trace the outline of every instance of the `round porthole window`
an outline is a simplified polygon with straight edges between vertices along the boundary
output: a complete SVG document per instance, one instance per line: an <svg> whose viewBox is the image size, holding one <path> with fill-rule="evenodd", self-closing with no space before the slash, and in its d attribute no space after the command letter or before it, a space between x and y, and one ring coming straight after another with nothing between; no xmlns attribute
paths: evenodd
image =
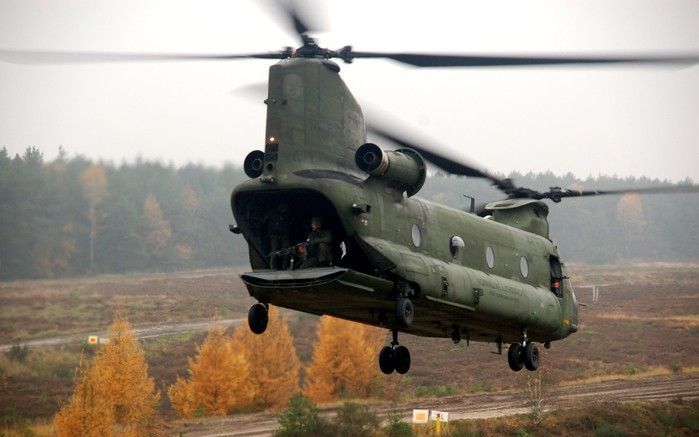
<svg viewBox="0 0 699 437"><path fill-rule="evenodd" d="M528 277L528 262L526 258L527 257L522 256L520 259L520 270L523 277L524 278Z"/></svg>
<svg viewBox="0 0 699 437"><path fill-rule="evenodd" d="M457 258L462 250L465 246L465 244L462 238L458 236L452 236L450 240L450 252L453 258Z"/></svg>
<svg viewBox="0 0 699 437"><path fill-rule="evenodd" d="M417 224L413 224L412 227L411 233L412 239L412 241L415 247L419 247L421 243L421 232L419 227Z"/></svg>
<svg viewBox="0 0 699 437"><path fill-rule="evenodd" d="M493 249L489 246L488 246L485 253L486 257L486 261L487 265L489 268L493 268L494 264L494 253Z"/></svg>

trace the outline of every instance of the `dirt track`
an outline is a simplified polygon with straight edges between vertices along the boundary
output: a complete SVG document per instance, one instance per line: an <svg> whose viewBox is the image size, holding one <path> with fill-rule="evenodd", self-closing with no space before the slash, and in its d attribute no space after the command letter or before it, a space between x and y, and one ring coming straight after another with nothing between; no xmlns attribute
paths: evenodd
<svg viewBox="0 0 699 437"><path fill-rule="evenodd" d="M646 401L655 400L670 400L680 398L687 400L699 398L699 374L689 374L669 377L657 377L610 381L600 383L552 388L545 395L547 409L567 408L586 403ZM398 405L398 409L407 420L410 416L413 408L436 409L449 412L450 420L473 419L480 419L528 413L526 389L517 391L511 390L493 393L483 393L422 400ZM170 423L171 434L192 437L234 437L269 436L277 426L277 414L258 413L219 418L184 420L180 420ZM376 403L373 410L380 415L384 415L392 408L384 403ZM324 415L334 415L334 409L322 409Z"/></svg>
<svg viewBox="0 0 699 437"><path fill-rule="evenodd" d="M149 327L133 328L137 338L142 339L156 338L162 336L195 331L205 331L215 324L227 327L232 325L236 325L246 319L239 318L237 319L231 319L219 320L215 322L210 320L205 321L158 325ZM20 344L30 347L43 347L86 342L89 335L97 335L102 343L107 339L107 332L93 332L88 333L54 337L25 341ZM1 344L0 351L10 350L13 344Z"/></svg>

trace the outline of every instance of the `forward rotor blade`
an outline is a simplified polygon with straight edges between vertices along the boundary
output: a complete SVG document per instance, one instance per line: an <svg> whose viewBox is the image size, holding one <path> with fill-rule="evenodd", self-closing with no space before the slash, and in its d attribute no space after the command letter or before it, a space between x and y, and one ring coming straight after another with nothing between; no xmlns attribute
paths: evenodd
<svg viewBox="0 0 699 437"><path fill-rule="evenodd" d="M350 59L359 58L387 58L403 63L419 67L499 67L518 66L551 65L610 64L662 64L691 65L699 63L699 54L692 54L672 56L603 56L598 57L578 56L511 56L456 54L391 53L369 52L357 52L351 51Z"/></svg>
<svg viewBox="0 0 699 437"><path fill-rule="evenodd" d="M676 186L653 187L629 189L607 190L574 190L568 189L562 192L553 194L554 196L559 198L604 195L615 195L635 193L640 194L659 194L682 193L690 193L699 192L699 185L678 185Z"/></svg>
<svg viewBox="0 0 699 437"><path fill-rule="evenodd" d="M302 13L304 8L297 8L296 4L298 0L273 0L269 2L272 4L285 15L286 19L288 19L292 26L294 31L298 35L302 42L304 42L303 36L307 34L308 32L317 31L318 29L312 25L307 13Z"/></svg>
<svg viewBox="0 0 699 437"><path fill-rule="evenodd" d="M193 54L139 53L119 53L85 52L39 51L0 50L0 61L18 64L54 64L87 63L134 62L194 61L220 61L255 58L260 59L282 59L289 56L287 52L278 52L243 54Z"/></svg>
<svg viewBox="0 0 699 437"><path fill-rule="evenodd" d="M441 153L432 150L426 146L417 144L416 142L408 139L375 124L366 122L366 126L368 131L391 141L404 147L410 148L420 153L424 158L440 168L452 174L465 176L485 178L489 180L496 186L505 192L513 187L512 182L508 179L501 179L478 167L461 159L457 160L445 156Z"/></svg>

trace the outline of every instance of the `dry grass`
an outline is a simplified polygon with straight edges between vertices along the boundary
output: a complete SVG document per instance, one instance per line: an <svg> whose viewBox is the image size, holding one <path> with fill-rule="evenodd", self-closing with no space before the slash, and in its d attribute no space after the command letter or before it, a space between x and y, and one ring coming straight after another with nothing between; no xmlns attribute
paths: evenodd
<svg viewBox="0 0 699 437"><path fill-rule="evenodd" d="M685 329L689 329L699 325L699 315L673 315L660 317L654 316L643 316L619 312L609 312L607 313L598 313L594 315L597 318L613 320L638 321L650 321L668 324L675 326L679 326Z"/></svg>
<svg viewBox="0 0 699 437"><path fill-rule="evenodd" d="M36 419L38 420L24 421L22 423L3 426L0 426L0 436L5 437L25 437L29 436L34 437L51 437L55 435L52 420L44 419Z"/></svg>
<svg viewBox="0 0 699 437"><path fill-rule="evenodd" d="M117 316L127 317L134 326L145 326L164 323L173 323L209 319L216 311L223 319L245 313L251 301L237 274L242 270L230 268L165 274L111 275L73 279L0 282L0 344L52 336L90 332L106 327Z"/></svg>
<svg viewBox="0 0 699 437"><path fill-rule="evenodd" d="M623 380L636 380L649 377L668 376L679 372L686 373L699 373L699 366L692 366L676 369L660 366L644 369L640 369L636 371L631 371L624 373L612 373L590 376L578 379L567 380L559 382L558 385L565 386L569 386L590 384L594 384L608 381Z"/></svg>

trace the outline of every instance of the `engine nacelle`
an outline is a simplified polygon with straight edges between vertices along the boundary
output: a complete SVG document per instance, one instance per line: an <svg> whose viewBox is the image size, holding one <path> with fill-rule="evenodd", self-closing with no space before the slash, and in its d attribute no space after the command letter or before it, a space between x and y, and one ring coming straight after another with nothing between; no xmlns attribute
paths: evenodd
<svg viewBox="0 0 699 437"><path fill-rule="evenodd" d="M409 148L388 151L384 151L374 143L366 143L358 148L355 155L355 163L362 170L373 176L380 178L385 181L388 186L406 192L409 197L416 194L424 184L426 177L426 166L425 162L419 153Z"/></svg>
<svg viewBox="0 0 699 437"><path fill-rule="evenodd" d="M244 170L247 176L253 179L261 176L263 172L264 152L256 150L249 153L246 157L244 161Z"/></svg>

